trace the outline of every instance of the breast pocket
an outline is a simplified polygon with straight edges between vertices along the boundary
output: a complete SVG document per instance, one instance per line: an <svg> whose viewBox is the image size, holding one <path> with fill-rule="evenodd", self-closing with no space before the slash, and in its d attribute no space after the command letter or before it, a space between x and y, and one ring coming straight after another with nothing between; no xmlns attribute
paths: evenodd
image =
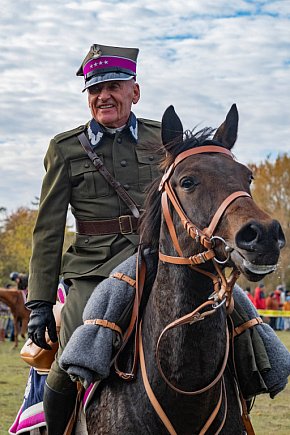
<svg viewBox="0 0 290 435"><path fill-rule="evenodd" d="M70 163L71 167L72 189L72 195L75 199L79 197L84 198L92 198L108 196L110 192L109 185L103 176L99 172L95 167L91 160L85 157L78 159L72 160ZM99 154L99 156L103 162L103 154Z"/></svg>
<svg viewBox="0 0 290 435"><path fill-rule="evenodd" d="M139 186L140 190L144 192L149 184L156 178L161 175L159 168L159 162L160 158L147 150L138 150L137 148L136 153L138 162L139 182Z"/></svg>

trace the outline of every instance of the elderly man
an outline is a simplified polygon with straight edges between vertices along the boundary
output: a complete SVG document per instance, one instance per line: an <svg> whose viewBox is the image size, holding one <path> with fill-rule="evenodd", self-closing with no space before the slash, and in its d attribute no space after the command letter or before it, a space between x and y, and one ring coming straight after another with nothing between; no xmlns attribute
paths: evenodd
<svg viewBox="0 0 290 435"><path fill-rule="evenodd" d="M51 140L45 159L46 174L43 182L38 216L33 237L33 248L29 276L29 290L27 307L32 309L28 329L29 336L39 347L47 348L44 334L46 327L53 342L57 340L55 323L51 308L55 302L59 277L61 274L70 287L62 315L58 354L50 370L44 392L44 406L48 435L62 435L73 410L76 394L76 385L59 366L58 360L72 333L82 322L83 308L97 284L108 275L112 269L135 252L140 239L136 231L140 209L144 200L145 188L159 173L157 157L150 150L150 143L160 142L160 122L136 118L130 108L140 100L140 90L136 78L136 65L138 49L115 47L93 44L77 73L84 77L92 119L86 124L58 135ZM62 256L63 243L68 204L76 220L76 236L74 242ZM97 152L97 160L93 162L95 155L91 152Z"/></svg>

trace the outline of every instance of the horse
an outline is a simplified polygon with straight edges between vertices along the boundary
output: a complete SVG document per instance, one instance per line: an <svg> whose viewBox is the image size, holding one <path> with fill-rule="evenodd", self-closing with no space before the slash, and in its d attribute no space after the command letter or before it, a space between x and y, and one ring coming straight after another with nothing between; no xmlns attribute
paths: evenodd
<svg viewBox="0 0 290 435"><path fill-rule="evenodd" d="M14 335L15 339L13 347L18 348L18 336L20 332L23 339L27 331L27 327L30 315L30 311L25 307L25 303L23 291L13 288L8 289L4 288L0 288L0 300L7 305L10 309L13 316L14 330ZM21 323L21 330L20 327L20 321Z"/></svg>
<svg viewBox="0 0 290 435"><path fill-rule="evenodd" d="M236 435L245 433L246 422L241 415L241 401L233 371L229 364L229 331L227 319L233 305L232 288L240 273L253 282L259 281L275 270L285 238L280 224L257 206L250 193L250 186L254 176L249 168L236 161L231 151L237 139L238 123L238 111L234 103L218 129L206 128L199 131L183 131L182 122L171 105L165 112L162 119L163 155L161 165L164 176L154 181L148 192L140 230L142 246L156 250L159 256L156 276L143 311L138 334L141 367L132 382L120 379L112 369L110 377L102 382L88 405L86 416L88 435L103 434L117 435L140 434L218 434Z"/></svg>

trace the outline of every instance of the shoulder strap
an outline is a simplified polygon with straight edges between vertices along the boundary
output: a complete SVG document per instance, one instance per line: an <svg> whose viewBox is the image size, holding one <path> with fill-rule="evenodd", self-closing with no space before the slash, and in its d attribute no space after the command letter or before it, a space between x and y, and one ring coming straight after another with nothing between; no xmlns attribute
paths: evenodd
<svg viewBox="0 0 290 435"><path fill-rule="evenodd" d="M119 196L125 203L131 211L134 217L139 218L140 215L137 204L135 202L129 195L124 188L112 175L107 169L104 165L102 161L96 153L92 149L90 143L87 138L84 132L77 136L82 146L97 169L106 180L114 189Z"/></svg>

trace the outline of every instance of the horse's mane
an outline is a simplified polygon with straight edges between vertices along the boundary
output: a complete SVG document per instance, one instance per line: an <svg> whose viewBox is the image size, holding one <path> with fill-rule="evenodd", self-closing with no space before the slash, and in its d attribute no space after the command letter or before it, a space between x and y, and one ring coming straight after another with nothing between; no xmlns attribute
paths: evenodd
<svg viewBox="0 0 290 435"><path fill-rule="evenodd" d="M146 197L144 205L145 210L141 218L139 230L141 237L141 241L144 246L149 246L154 249L158 249L161 220L161 193L158 189L162 176L160 176L151 183L147 189L146 193ZM160 150L160 145L156 146L154 151L159 154L163 154L163 158L160 164L160 169L162 173L171 165L179 154L189 149L205 145L206 142L211 139L214 131L212 128L207 127L199 131L195 132L195 128L184 132L184 141L173 141L166 145L166 154Z"/></svg>

